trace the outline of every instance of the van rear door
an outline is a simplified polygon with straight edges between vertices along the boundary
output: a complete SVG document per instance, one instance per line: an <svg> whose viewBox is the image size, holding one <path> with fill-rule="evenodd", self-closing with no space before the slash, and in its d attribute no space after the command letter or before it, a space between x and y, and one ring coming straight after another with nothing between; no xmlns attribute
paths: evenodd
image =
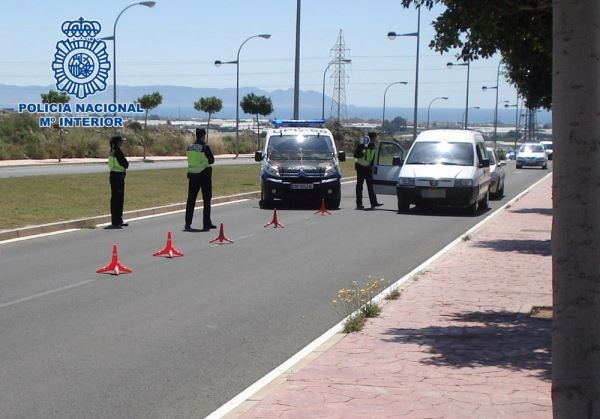
<svg viewBox="0 0 600 419"><path fill-rule="evenodd" d="M405 153L398 143L387 141L382 141L379 144L376 154L373 169L373 183L376 194L396 195L396 187L398 180L400 169L403 162ZM394 165L394 160L400 161L400 164Z"/></svg>

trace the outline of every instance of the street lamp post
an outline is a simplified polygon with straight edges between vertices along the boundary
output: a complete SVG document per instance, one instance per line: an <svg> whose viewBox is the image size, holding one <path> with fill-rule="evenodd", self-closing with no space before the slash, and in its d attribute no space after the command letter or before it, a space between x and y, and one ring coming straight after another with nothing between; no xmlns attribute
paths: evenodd
<svg viewBox="0 0 600 419"><path fill-rule="evenodd" d="M466 127L466 115L468 115L468 109L472 109L477 110L481 108L478 106L474 106L476 107L472 107L465 110L462 115L461 121Z"/></svg>
<svg viewBox="0 0 600 419"><path fill-rule="evenodd" d="M123 9L118 15L115 21L113 29L113 35L108 37L100 38L103 40L113 40L113 99L113 103L117 104L116 91L116 85L117 87L116 78L116 42L116 29L119 19L124 12L128 9L135 6L143 6L151 8L156 5L156 1L144 1L131 4Z"/></svg>
<svg viewBox="0 0 600 419"><path fill-rule="evenodd" d="M430 101L428 108L427 117L427 123L426 128L429 129L430 113L430 109L432 104L437 100L448 100L448 97L436 97Z"/></svg>
<svg viewBox="0 0 600 419"><path fill-rule="evenodd" d="M295 67L294 88L293 119L298 121L299 117L299 92L300 84L299 80L300 72L300 35L301 13L301 0L297 0L296 28L295 58Z"/></svg>
<svg viewBox="0 0 600 419"><path fill-rule="evenodd" d="M382 134L386 133L385 132L384 123L385 125L385 117L386 101L386 97L388 89L392 86L397 84L401 84L405 85L408 83L404 81L400 81L398 82L394 82L389 84L386 88L384 92L383 105L382 125Z"/></svg>
<svg viewBox="0 0 600 419"><path fill-rule="evenodd" d="M500 67L502 63L502 60L498 63L497 72L496 86L483 86L481 90L485 91L489 89L495 89L496 93L495 103L494 120L494 133L493 137L494 145L494 149L496 149L497 139L497 129L498 111L498 107L499 85L499 79Z"/></svg>
<svg viewBox="0 0 600 419"><path fill-rule="evenodd" d="M464 124L463 129L467 129L468 125L468 121L469 99L469 90L470 68L470 61L465 62L467 63L456 63L448 62L446 67L450 68L454 66L466 66L467 68L467 72L466 93L466 101L464 117Z"/></svg>
<svg viewBox="0 0 600 419"><path fill-rule="evenodd" d="M236 61L229 61L225 62L217 60L213 63L218 67L223 64L236 64L236 140L235 159L239 156L239 98L239 68L240 54L243 46L250 40L254 38L259 38L268 39L272 36L269 34L260 34L249 37L245 40L242 43L238 49Z"/></svg>
<svg viewBox="0 0 600 419"><path fill-rule="evenodd" d="M323 121L325 118L324 114L325 96L325 84L326 74L328 70L332 64L336 64L340 62L346 64L347 64L351 63L351 59L343 59L340 61L333 61L329 62L324 71L323 78L322 102L322 117Z"/></svg>
<svg viewBox="0 0 600 419"><path fill-rule="evenodd" d="M504 105L505 108L514 107L516 108L515 123L515 143L514 147L516 148L519 134L519 98L517 95L517 103L513 104L508 104L508 103Z"/></svg>
<svg viewBox="0 0 600 419"><path fill-rule="evenodd" d="M417 22L417 31L412 33L398 34L395 32L388 32L387 36L390 40L394 40L398 36L415 36L417 41L416 54L415 84L415 90L413 120L413 140L415 140L417 135L417 122L418 104L419 66L420 27L421 5L422 1L420 0L415 2L417 6L418 15Z"/></svg>

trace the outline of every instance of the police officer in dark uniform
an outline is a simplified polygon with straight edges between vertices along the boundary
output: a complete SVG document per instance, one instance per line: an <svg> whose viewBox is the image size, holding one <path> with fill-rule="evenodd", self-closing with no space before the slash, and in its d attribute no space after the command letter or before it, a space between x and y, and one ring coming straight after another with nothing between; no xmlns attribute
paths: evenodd
<svg viewBox="0 0 600 419"><path fill-rule="evenodd" d="M110 174L111 198L110 202L111 212L111 225L106 228L119 229L129 224L122 220L124 201L124 194L126 170L129 165L128 161L120 147L125 138L118 134L111 136L110 143L111 148L107 163L110 170Z"/></svg>
<svg viewBox="0 0 600 419"><path fill-rule="evenodd" d="M384 204L378 203L373 187L373 168L375 153L375 146L376 132L371 132L366 136L364 137L363 142L359 143L356 148L354 154L355 160L355 167L357 175L356 191L356 209L363 210L365 209L362 202L363 182L366 182L370 202L371 210Z"/></svg>
<svg viewBox="0 0 600 419"><path fill-rule="evenodd" d="M216 227L211 220L212 177L212 168L211 166L214 162L214 157L210 148L205 142L206 134L206 130L202 128L196 128L196 141L187 147L187 152L188 172L187 176L189 180L184 229L185 231L207 231ZM191 226L197 197L200 189L202 190L203 208L203 228L200 230L193 229Z"/></svg>

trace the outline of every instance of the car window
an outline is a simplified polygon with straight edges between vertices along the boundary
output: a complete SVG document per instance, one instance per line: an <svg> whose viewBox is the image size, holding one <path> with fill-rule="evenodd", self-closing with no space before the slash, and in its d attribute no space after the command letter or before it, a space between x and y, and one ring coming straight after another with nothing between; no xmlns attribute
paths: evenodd
<svg viewBox="0 0 600 419"><path fill-rule="evenodd" d="M490 165L492 165L496 164L496 161L494 153L492 149L488 149L487 151L487 155L490 163Z"/></svg>
<svg viewBox="0 0 600 419"><path fill-rule="evenodd" d="M331 159L333 155L333 146L331 138L326 135L313 135L300 134L296 135L288 135L274 136L270 137L267 152L267 158L278 160L294 160L307 159L320 160Z"/></svg>
<svg viewBox="0 0 600 419"><path fill-rule="evenodd" d="M538 144L525 144L527 145L523 145L519 151L520 152L526 152L541 153L545 152L545 150L543 146Z"/></svg>
<svg viewBox="0 0 600 419"><path fill-rule="evenodd" d="M472 143L456 143L442 141L444 142L417 142L413 147L407 159L406 164L442 164L451 165L472 166L474 163L474 155Z"/></svg>
<svg viewBox="0 0 600 419"><path fill-rule="evenodd" d="M391 166L393 162L393 158L396 157L402 158L403 154L401 147L397 144L392 143L388 142L382 142L379 146L379 151L378 156L377 165L386 166Z"/></svg>

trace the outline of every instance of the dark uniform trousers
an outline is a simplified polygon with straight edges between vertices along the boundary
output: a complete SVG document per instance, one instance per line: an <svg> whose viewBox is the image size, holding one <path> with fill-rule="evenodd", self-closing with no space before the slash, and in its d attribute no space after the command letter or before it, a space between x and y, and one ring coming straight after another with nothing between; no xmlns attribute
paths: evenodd
<svg viewBox="0 0 600 419"><path fill-rule="evenodd" d="M109 178L111 189L111 198L110 202L111 210L111 224L117 226L123 224L123 218L122 220L124 201L125 173L121 172L110 172Z"/></svg>
<svg viewBox="0 0 600 419"><path fill-rule="evenodd" d="M186 226L191 226L193 217L196 200L200 189L202 189L203 209L203 227L209 227L211 224L211 209L212 187L212 167L208 167L199 173L188 173L189 184L188 185L188 197L186 207L185 222Z"/></svg>
<svg viewBox="0 0 600 419"><path fill-rule="evenodd" d="M368 166L364 166L357 163L356 162L355 167L357 175L356 192L355 190L356 198L356 203L357 207L362 206L362 202L363 182L367 181L366 182L369 199L370 203L373 208L377 203L376 196L373 187L373 178L372 167Z"/></svg>

